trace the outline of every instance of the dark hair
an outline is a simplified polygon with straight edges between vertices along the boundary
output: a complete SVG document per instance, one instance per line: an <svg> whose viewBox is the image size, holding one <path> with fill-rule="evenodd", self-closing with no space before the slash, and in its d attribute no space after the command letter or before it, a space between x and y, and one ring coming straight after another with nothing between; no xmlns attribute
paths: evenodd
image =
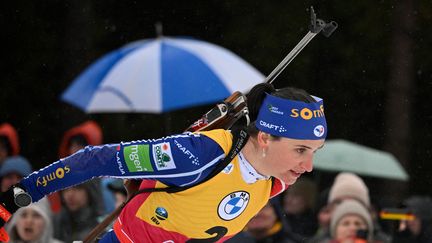
<svg viewBox="0 0 432 243"><path fill-rule="evenodd" d="M6 136L0 135L0 147L4 147L6 150L9 156L12 155L13 151L9 138Z"/></svg>
<svg viewBox="0 0 432 243"><path fill-rule="evenodd" d="M255 136L258 134L258 130L255 125L256 120L263 101L266 93L270 94L274 96L286 99L301 101L308 103L316 102L305 90L292 87L287 87L280 89L275 89L272 84L265 83L261 83L254 86L247 95L247 103L249 110L249 115L251 122L248 128L248 132L250 136Z"/></svg>

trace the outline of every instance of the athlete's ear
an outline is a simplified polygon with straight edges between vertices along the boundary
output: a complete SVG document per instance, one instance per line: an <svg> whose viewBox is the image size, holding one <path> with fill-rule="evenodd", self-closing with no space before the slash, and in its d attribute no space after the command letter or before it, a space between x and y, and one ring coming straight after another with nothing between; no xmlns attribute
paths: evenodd
<svg viewBox="0 0 432 243"><path fill-rule="evenodd" d="M267 149L271 136L270 138L270 134L260 131L259 131L257 135L257 139L259 147L263 149Z"/></svg>

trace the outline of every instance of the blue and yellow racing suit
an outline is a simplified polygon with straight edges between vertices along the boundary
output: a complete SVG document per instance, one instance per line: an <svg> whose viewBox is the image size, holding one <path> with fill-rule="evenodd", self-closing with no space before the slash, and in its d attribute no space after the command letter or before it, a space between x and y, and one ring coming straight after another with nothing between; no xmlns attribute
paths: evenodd
<svg viewBox="0 0 432 243"><path fill-rule="evenodd" d="M198 133L188 133L151 140L143 140L99 146L88 147L70 156L60 160L26 177L21 182L35 201L55 191L78 184L95 177L106 176L121 178L137 178L144 179L140 188L156 188L160 187L198 185L177 193L156 192L139 194L128 203L114 224L114 232L118 239L123 242L222 242L241 231L246 224L267 202L269 198L283 191L286 187L280 181L259 175L241 153L222 171L211 179L199 184L227 154L232 145L232 134L224 129Z"/></svg>

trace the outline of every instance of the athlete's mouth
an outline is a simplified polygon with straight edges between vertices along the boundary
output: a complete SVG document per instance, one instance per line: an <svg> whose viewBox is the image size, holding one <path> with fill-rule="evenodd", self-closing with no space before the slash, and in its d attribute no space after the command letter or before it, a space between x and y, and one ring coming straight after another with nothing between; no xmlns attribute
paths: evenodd
<svg viewBox="0 0 432 243"><path fill-rule="evenodd" d="M290 170L291 174L296 178L300 177L304 172L294 171L295 170Z"/></svg>

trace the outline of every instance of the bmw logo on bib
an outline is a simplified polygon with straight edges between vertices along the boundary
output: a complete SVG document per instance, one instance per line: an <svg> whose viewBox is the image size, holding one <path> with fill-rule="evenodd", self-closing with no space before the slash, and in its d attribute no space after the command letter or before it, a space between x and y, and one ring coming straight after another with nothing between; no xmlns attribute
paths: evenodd
<svg viewBox="0 0 432 243"><path fill-rule="evenodd" d="M231 220L239 216L246 208L248 204L249 200L249 193L244 191L238 191L236 192L230 193L229 195L225 196L221 202L219 204L218 209L218 213L219 217L225 220Z"/></svg>

